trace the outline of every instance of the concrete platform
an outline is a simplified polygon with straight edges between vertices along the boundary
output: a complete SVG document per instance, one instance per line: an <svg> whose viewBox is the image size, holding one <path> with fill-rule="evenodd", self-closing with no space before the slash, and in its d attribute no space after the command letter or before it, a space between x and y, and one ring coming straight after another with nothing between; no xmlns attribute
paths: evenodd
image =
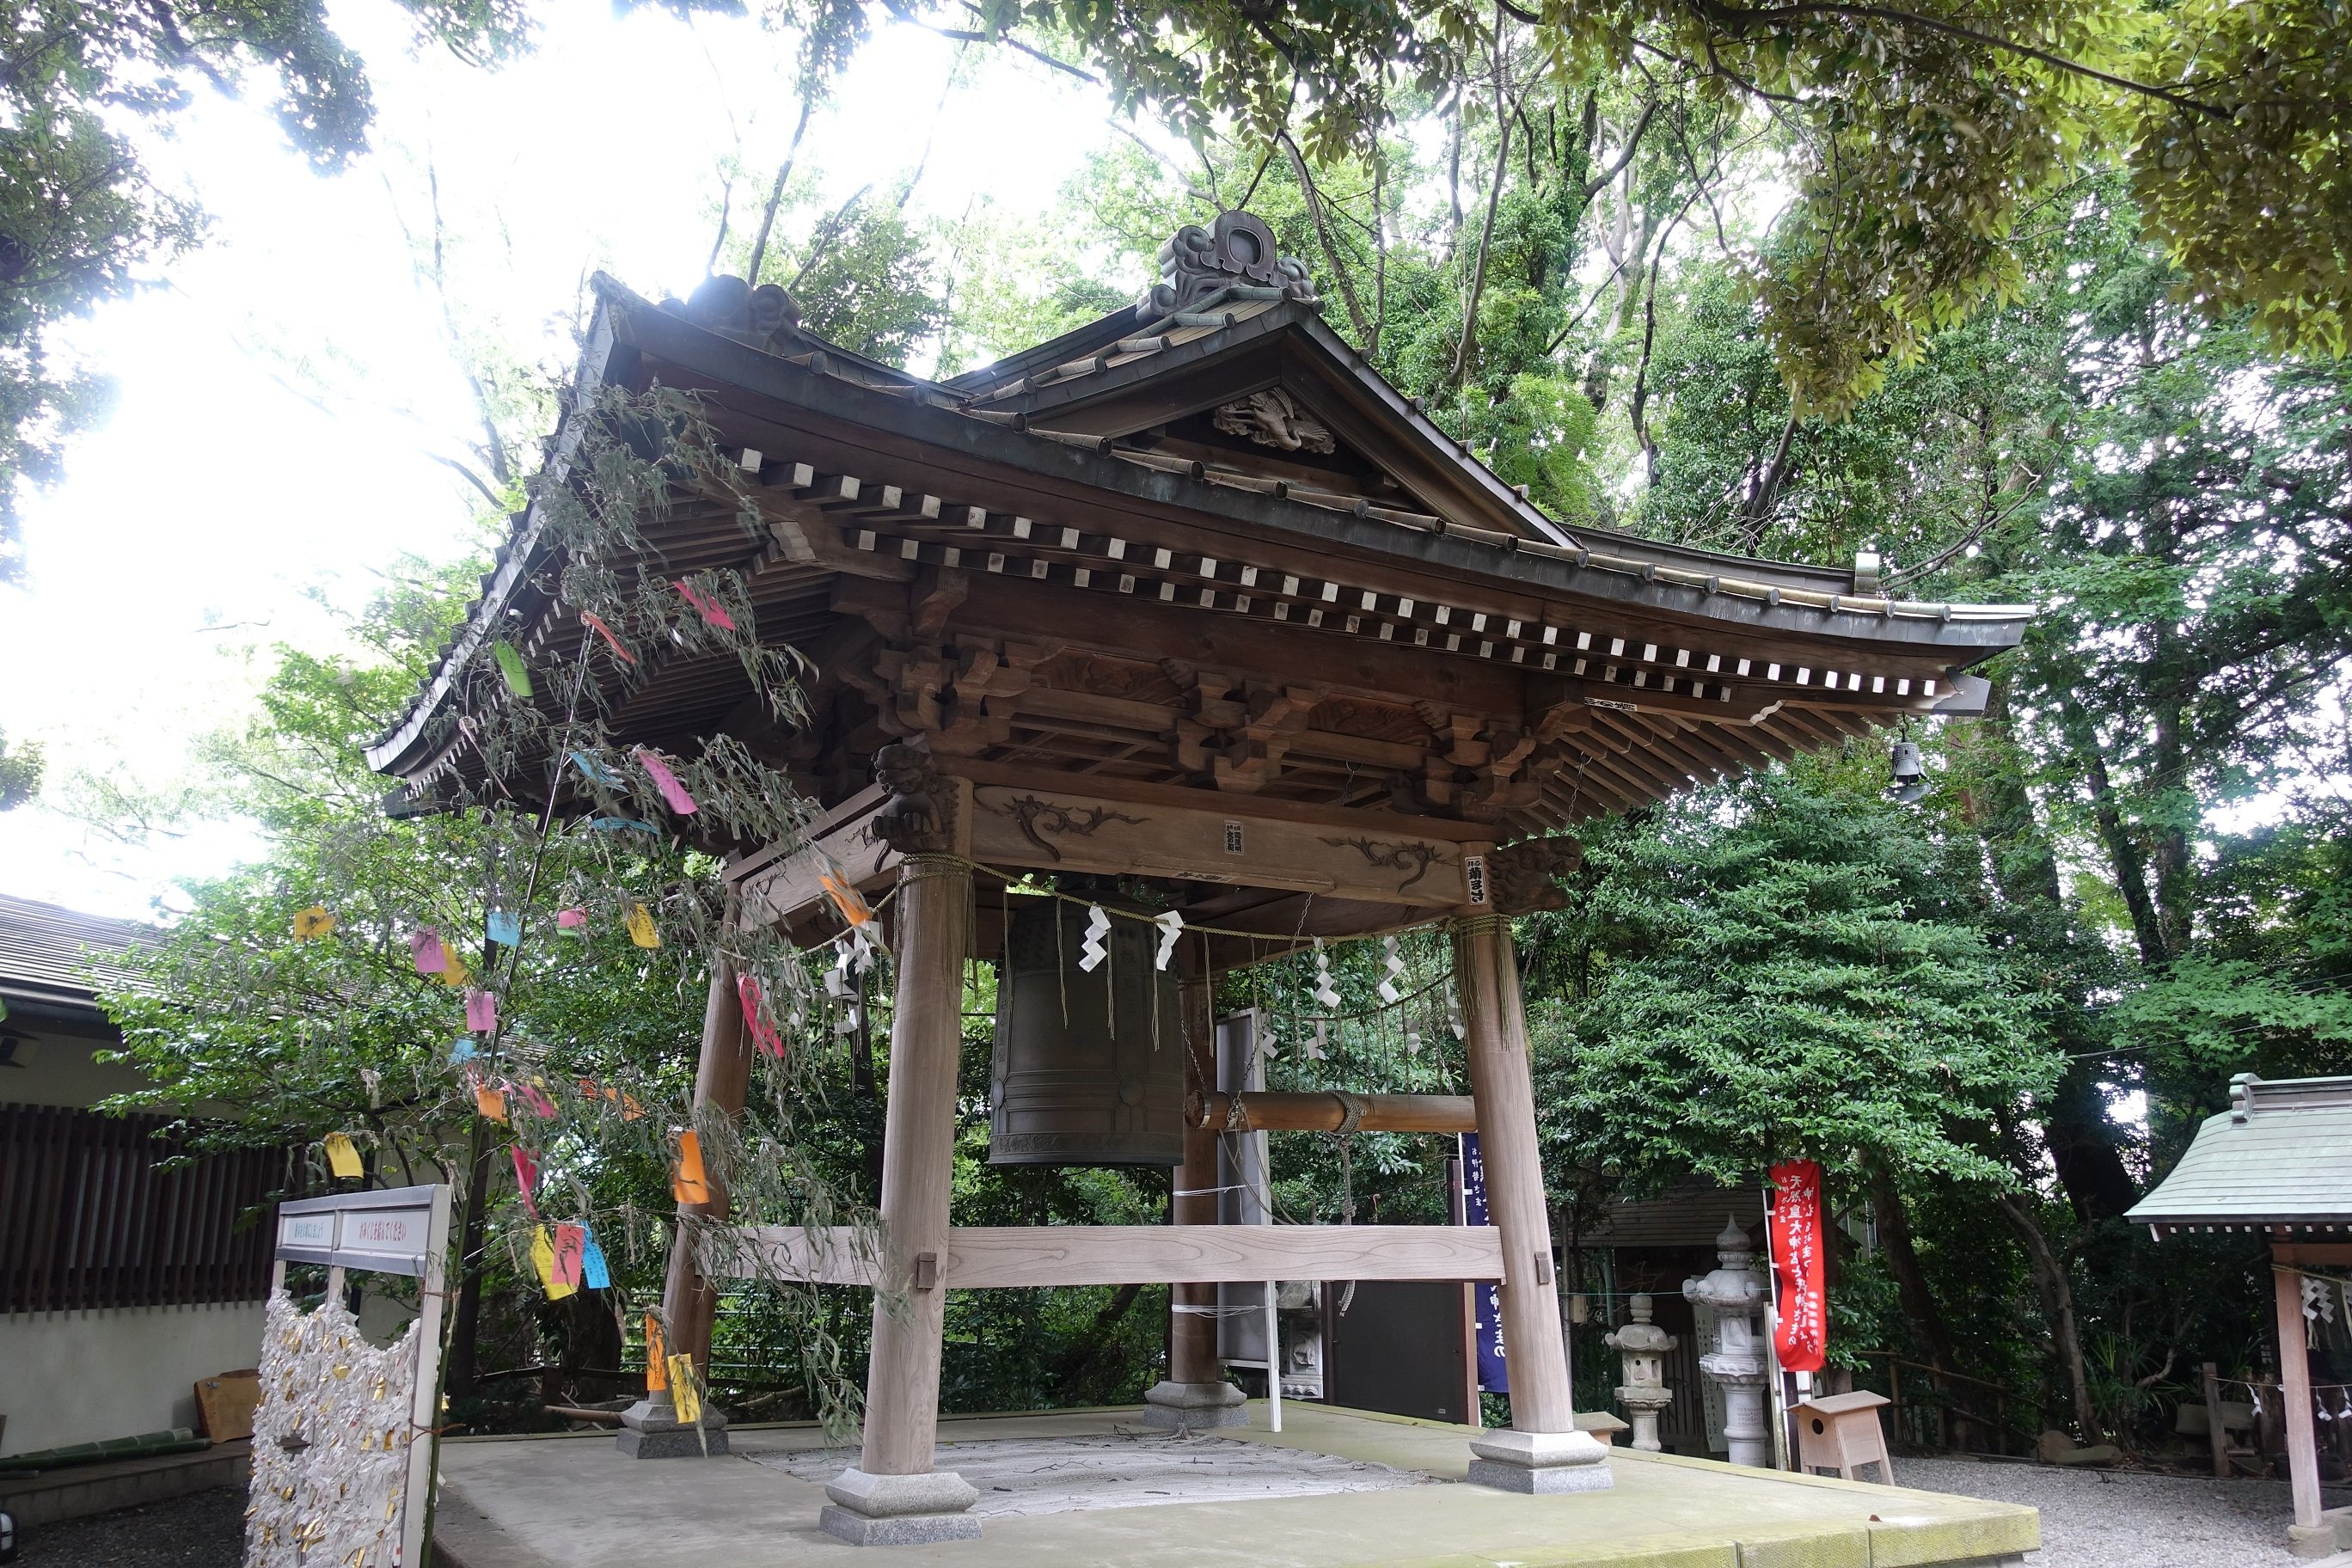
<svg viewBox="0 0 2352 1568"><path fill-rule="evenodd" d="M0 1510L9 1512L22 1527L38 1526L104 1513L218 1488L245 1486L249 1474L250 1439L232 1439L197 1452L137 1458L63 1468L27 1478L0 1480Z"/></svg>
<svg viewBox="0 0 2352 1568"><path fill-rule="evenodd" d="M443 1447L436 1561L443 1568L785 1568L818 1563L846 1568L1939 1568L2017 1563L2039 1544L2038 1515L2031 1508L1616 1449L1612 1490L1565 1496L1525 1496L1468 1485L1468 1428L1286 1402L1283 1434L1265 1433L1263 1405L1252 1404L1250 1426L1220 1428L1213 1437L1300 1450L1424 1476L1433 1482L1306 1496L1078 1508L1033 1514L989 1514L981 1540L893 1548L853 1548L818 1531L824 1488L780 1466L807 1470L825 1439L812 1426L731 1427L735 1455L719 1460L631 1461L615 1453L610 1434L453 1440ZM957 1445L1102 1436L1142 1428L1140 1409L943 1420L939 1465L954 1468Z"/></svg>

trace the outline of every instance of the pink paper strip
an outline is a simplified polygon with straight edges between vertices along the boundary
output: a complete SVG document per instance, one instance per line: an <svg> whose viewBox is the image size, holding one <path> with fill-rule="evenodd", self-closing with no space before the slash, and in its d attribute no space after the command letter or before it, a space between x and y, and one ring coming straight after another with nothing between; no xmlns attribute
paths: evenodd
<svg viewBox="0 0 2352 1568"><path fill-rule="evenodd" d="M468 988L466 993L465 1002L467 1028L478 1033L493 1033L498 1027L497 1000L494 994L488 991Z"/></svg>
<svg viewBox="0 0 2352 1568"><path fill-rule="evenodd" d="M746 1025L756 1046L781 1061L785 1057L785 1044L766 1009L761 987L754 976L747 973L739 975L737 984L739 997Z"/></svg>
<svg viewBox="0 0 2352 1568"><path fill-rule="evenodd" d="M560 1224L555 1226L553 1243L554 1253L553 1274L557 1283L576 1288L581 1285L585 1237L584 1227L575 1224Z"/></svg>
<svg viewBox="0 0 2352 1568"><path fill-rule="evenodd" d="M509 1149L518 1181L521 1203L527 1214L534 1220L540 1218L534 1199L539 1167L537 1158L519 1143Z"/></svg>
<svg viewBox="0 0 2352 1568"><path fill-rule="evenodd" d="M588 917L585 909L575 907L558 911L556 922L559 929L571 930L583 928L587 924Z"/></svg>
<svg viewBox="0 0 2352 1568"><path fill-rule="evenodd" d="M621 643L617 637L601 618L589 612L582 611L582 621L600 634L617 657L625 663L633 666L638 661Z"/></svg>
<svg viewBox="0 0 2352 1568"><path fill-rule="evenodd" d="M637 748L635 754L671 809L678 815L692 815L698 811L697 803L668 767L656 754L644 748Z"/></svg>
<svg viewBox="0 0 2352 1568"><path fill-rule="evenodd" d="M712 598L700 593L684 580L678 580L675 584L683 596L696 608L708 624L723 630L736 630L736 625L729 612Z"/></svg>
<svg viewBox="0 0 2352 1568"><path fill-rule="evenodd" d="M423 974L439 974L446 970L447 959L436 930L431 927L423 927L415 931L409 939L416 971Z"/></svg>
<svg viewBox="0 0 2352 1568"><path fill-rule="evenodd" d="M513 1093L519 1094L535 1115L544 1120L553 1119L557 1113L555 1104L533 1083L520 1083L509 1086Z"/></svg>

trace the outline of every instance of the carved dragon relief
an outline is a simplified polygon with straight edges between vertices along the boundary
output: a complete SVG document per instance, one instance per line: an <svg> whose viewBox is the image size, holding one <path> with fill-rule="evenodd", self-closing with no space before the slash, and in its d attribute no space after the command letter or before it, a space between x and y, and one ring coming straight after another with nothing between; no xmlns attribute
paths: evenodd
<svg viewBox="0 0 2352 1568"><path fill-rule="evenodd" d="M1063 858L1060 848L1042 835L1048 834L1089 837L1108 822L1120 822L1141 826L1147 821L1105 806L1073 807L1047 801L1033 795L1018 797L990 806L1012 817L1024 838L1058 863Z"/></svg>
<svg viewBox="0 0 2352 1568"><path fill-rule="evenodd" d="M1566 907L1568 891L1557 880L1573 873L1582 862L1581 844L1572 837L1559 836L1527 840L1493 852L1486 858L1495 904L1499 912L1514 915Z"/></svg>
<svg viewBox="0 0 2352 1568"><path fill-rule="evenodd" d="M1364 837L1325 837L1321 842L1335 847L1353 847L1361 854L1369 867L1412 872L1393 890L1401 895L1423 879L1432 865L1444 863L1443 852L1437 846L1423 841L1381 841Z"/></svg>
<svg viewBox="0 0 2352 1568"><path fill-rule="evenodd" d="M1213 417L1213 427L1228 434L1244 437L1258 445L1280 449L1329 455L1336 450L1336 439L1328 426L1300 406L1288 392L1279 387L1262 390L1215 408Z"/></svg>

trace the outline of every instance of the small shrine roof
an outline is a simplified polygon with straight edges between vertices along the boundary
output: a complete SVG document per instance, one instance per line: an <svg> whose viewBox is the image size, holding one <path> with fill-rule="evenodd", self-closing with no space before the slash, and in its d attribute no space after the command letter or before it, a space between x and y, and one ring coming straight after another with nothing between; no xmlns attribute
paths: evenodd
<svg viewBox="0 0 2352 1568"><path fill-rule="evenodd" d="M2124 1216L2162 1233L2216 1228L2352 1229L2352 1076L2264 1081L2248 1073L2231 1080L2231 1109L2205 1121L2173 1171Z"/></svg>

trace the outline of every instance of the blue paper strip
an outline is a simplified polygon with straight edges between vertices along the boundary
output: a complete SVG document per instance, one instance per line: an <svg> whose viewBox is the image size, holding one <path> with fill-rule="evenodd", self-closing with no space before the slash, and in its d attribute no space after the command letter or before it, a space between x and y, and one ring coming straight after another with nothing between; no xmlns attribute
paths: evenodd
<svg viewBox="0 0 2352 1568"><path fill-rule="evenodd" d="M583 1224L583 1240L582 1261L582 1276L583 1287L593 1289L609 1289L611 1284L607 1263L593 1233Z"/></svg>
<svg viewBox="0 0 2352 1568"><path fill-rule="evenodd" d="M454 1041L450 1052L449 1060L454 1066L478 1058L479 1053L474 1037L469 1035L460 1037Z"/></svg>
<svg viewBox="0 0 2352 1568"><path fill-rule="evenodd" d="M571 759L583 775L592 783L609 787L619 787L622 781L598 760L583 752L575 750L570 753Z"/></svg>
<svg viewBox="0 0 2352 1568"><path fill-rule="evenodd" d="M514 947L520 945L520 923L519 913L506 910L492 910L488 913L486 923L487 937L490 942Z"/></svg>

